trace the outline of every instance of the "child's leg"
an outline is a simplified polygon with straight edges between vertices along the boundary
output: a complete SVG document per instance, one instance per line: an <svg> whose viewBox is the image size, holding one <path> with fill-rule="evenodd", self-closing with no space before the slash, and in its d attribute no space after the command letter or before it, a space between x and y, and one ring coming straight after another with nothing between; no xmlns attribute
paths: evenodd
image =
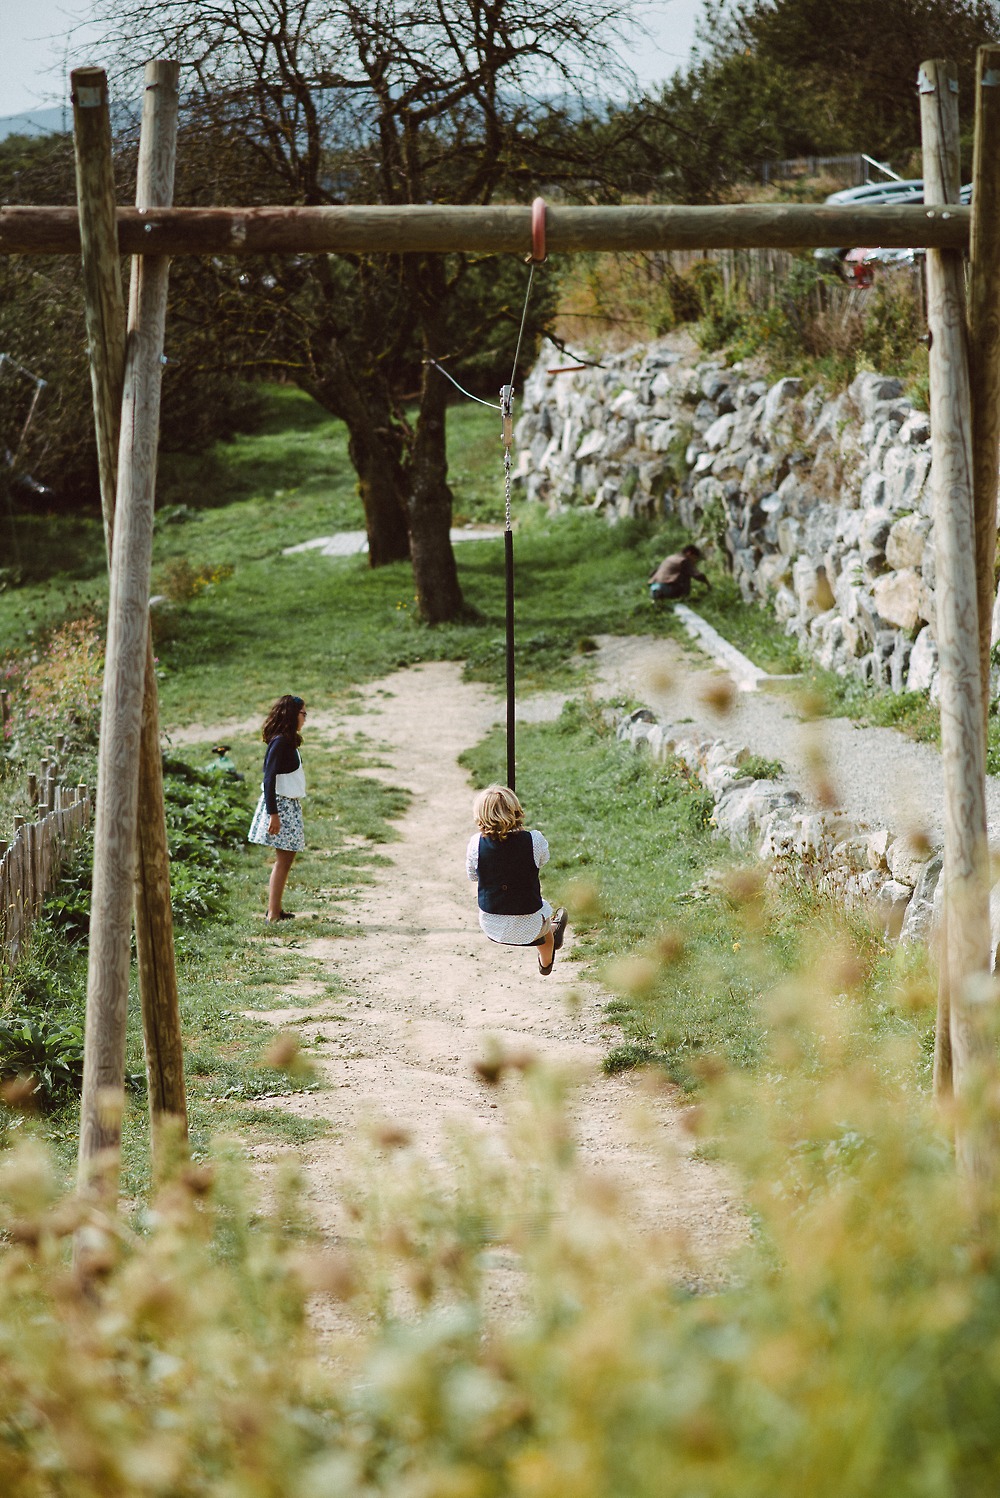
<svg viewBox="0 0 1000 1498"><path fill-rule="evenodd" d="M295 852L276 848L274 862L269 882L269 893L267 921L275 921L280 920L282 899L289 872L295 857Z"/></svg>
<svg viewBox="0 0 1000 1498"><path fill-rule="evenodd" d="M551 972L556 951L561 948L567 921L567 912L560 906L554 913L552 917L545 920L541 934L536 944L538 948L538 963L541 974L545 977Z"/></svg>

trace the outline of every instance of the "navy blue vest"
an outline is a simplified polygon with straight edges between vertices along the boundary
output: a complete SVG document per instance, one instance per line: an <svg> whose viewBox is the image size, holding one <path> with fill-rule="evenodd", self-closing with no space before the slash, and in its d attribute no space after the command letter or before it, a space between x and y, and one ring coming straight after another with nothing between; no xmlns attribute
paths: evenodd
<svg viewBox="0 0 1000 1498"><path fill-rule="evenodd" d="M498 841L484 836L480 837L478 855L478 907L488 913L511 915L529 915L541 909L542 901L538 869L534 859L533 844L530 832L524 829Z"/></svg>

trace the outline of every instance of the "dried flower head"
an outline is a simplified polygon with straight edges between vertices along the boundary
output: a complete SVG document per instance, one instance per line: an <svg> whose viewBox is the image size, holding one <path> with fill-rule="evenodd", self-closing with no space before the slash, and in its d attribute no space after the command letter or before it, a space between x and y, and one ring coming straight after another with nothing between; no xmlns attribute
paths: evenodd
<svg viewBox="0 0 1000 1498"><path fill-rule="evenodd" d="M732 711L736 696L736 686L731 675L715 675L701 689L699 696L703 704L718 715L723 716Z"/></svg>
<svg viewBox="0 0 1000 1498"><path fill-rule="evenodd" d="M372 1138L379 1147L391 1150L404 1149L412 1143L412 1135L408 1129L390 1120L385 1120L372 1127Z"/></svg>
<svg viewBox="0 0 1000 1498"><path fill-rule="evenodd" d="M299 1037L288 1032L282 1032L274 1038L263 1053L262 1059L265 1064L277 1070L287 1071L292 1068L299 1056L301 1049L301 1043Z"/></svg>

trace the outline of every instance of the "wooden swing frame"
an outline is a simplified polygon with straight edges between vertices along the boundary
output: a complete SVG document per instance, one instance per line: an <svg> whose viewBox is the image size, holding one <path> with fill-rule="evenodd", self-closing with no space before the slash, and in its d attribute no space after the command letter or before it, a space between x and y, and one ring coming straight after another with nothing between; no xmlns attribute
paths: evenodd
<svg viewBox="0 0 1000 1498"><path fill-rule="evenodd" d="M163 808L155 677L152 671L148 608L168 259L179 254L535 252L539 249L537 209L515 207L173 208L179 64L147 63L136 209L115 209L107 80L99 68L72 72L78 208L0 208L0 255L81 254L110 579L109 629L100 744L79 1170L81 1188L117 1198L131 922L134 897L154 1150L161 1163L172 1154L161 1142L187 1129ZM549 207L543 222L547 253L698 248L805 248L844 243L926 247L943 761L945 788L944 910L935 1068L935 1093L956 1098L956 1135L961 1163L972 1182L994 1178L998 1168L995 1040L996 991L991 974L985 770L1000 422L1000 46L978 55L973 204L960 206L957 80L953 63L927 61L919 74L926 202L915 206ZM133 255L127 327L119 270L121 254ZM963 253L971 259L967 308Z"/></svg>

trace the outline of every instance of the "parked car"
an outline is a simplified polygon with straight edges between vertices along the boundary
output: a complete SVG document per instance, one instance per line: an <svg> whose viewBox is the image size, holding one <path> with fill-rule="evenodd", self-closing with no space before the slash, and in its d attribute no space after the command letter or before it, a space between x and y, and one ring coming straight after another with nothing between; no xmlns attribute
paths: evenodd
<svg viewBox="0 0 1000 1498"><path fill-rule="evenodd" d="M871 286L878 266L912 264L925 255L923 248L897 248L857 247L824 248L814 250L815 258L823 268L835 272L854 287ZM922 203L924 199L923 179L908 179L881 183L869 183L857 187L839 190L827 196L824 201L828 204L889 204ZM961 188L961 202L967 205L971 202L972 190L970 183Z"/></svg>

